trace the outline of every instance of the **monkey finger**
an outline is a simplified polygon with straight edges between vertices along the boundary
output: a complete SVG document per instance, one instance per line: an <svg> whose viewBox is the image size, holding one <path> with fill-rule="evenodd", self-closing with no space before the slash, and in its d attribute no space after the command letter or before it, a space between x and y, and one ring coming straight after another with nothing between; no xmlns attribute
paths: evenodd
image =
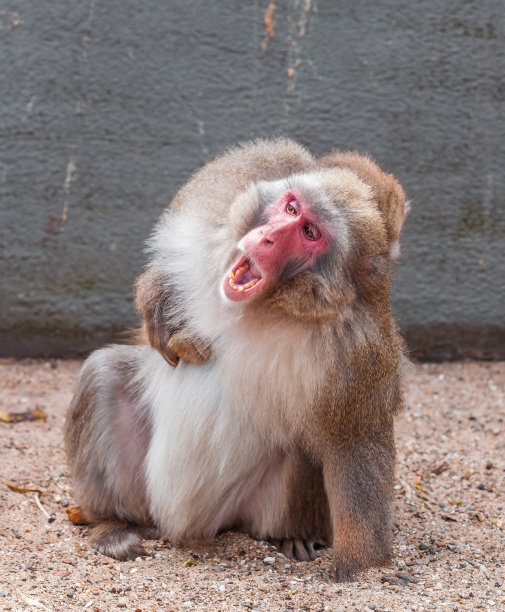
<svg viewBox="0 0 505 612"><path fill-rule="evenodd" d="M158 349L160 353L168 364L173 367L175 368L178 364L180 359L179 358L175 353L166 347L163 347Z"/></svg>
<svg viewBox="0 0 505 612"><path fill-rule="evenodd" d="M210 357L210 352L205 348L203 344L190 339L185 338L176 332L169 340L166 346L166 351L176 355L178 359L195 365L199 365L207 361Z"/></svg>

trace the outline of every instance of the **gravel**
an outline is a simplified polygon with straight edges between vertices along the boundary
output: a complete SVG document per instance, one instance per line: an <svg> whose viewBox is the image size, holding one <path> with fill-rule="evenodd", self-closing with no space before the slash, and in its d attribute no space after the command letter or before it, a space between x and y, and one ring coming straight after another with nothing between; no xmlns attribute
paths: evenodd
<svg viewBox="0 0 505 612"><path fill-rule="evenodd" d="M0 483L0 610L169 610L349 610L385 612L437 610L505 610L505 362L425 364L413 368L408 399L409 408L397 421L398 466L395 487L396 518L393 566L364 572L355 584L336 584L331 577L331 550L321 550L313 563L290 563L266 542L257 542L239 533L225 533L209 544L176 549L158 541L146 541L147 556L123 563L95 554L86 537L87 528L70 524L64 509L73 503L62 442L64 416L81 361L2 359L0 363L0 411L20 413L36 409L46 412L48 420L0 423L1 474Z"/></svg>

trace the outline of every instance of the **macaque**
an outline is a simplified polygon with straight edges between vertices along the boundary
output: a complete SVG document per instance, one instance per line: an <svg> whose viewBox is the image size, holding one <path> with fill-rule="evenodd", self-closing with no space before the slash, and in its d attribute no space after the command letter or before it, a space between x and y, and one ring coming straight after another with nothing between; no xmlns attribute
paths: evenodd
<svg viewBox="0 0 505 612"><path fill-rule="evenodd" d="M387 565L391 556L392 498L395 457L393 423L404 402L404 347L390 309L392 266L399 253L399 235L407 212L404 192L398 182L368 158L355 153L333 152L318 159L291 140L259 140L233 149L201 169L182 187L159 222L150 241L150 264L136 282L136 305L142 316L147 340L144 344L114 345L94 352L84 364L68 414L65 437L76 498L92 527L92 542L102 553L119 559L134 558L142 552L142 537L161 537L175 545L214 537L217 533L232 528L274 543L288 557L300 560L314 559L314 545L333 545L335 579L348 582L366 567Z"/></svg>

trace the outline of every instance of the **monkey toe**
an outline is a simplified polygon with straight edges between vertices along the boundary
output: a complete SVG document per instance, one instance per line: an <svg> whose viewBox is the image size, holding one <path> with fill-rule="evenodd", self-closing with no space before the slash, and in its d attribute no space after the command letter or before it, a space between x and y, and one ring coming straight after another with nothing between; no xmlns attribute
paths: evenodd
<svg viewBox="0 0 505 612"><path fill-rule="evenodd" d="M283 555L290 559L298 561L311 561L315 559L314 547L314 543L308 540L292 538L292 539L273 540L272 543Z"/></svg>

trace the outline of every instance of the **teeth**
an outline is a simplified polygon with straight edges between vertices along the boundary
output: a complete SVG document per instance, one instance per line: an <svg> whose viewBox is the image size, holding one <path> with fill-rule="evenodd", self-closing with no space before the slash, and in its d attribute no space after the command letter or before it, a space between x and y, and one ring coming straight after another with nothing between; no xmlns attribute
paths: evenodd
<svg viewBox="0 0 505 612"><path fill-rule="evenodd" d="M237 285L231 277L229 279L229 286L236 291L242 292L250 288L259 282L260 279L254 279L247 283L243 285Z"/></svg>
<svg viewBox="0 0 505 612"><path fill-rule="evenodd" d="M253 286L259 282L259 279L254 279L249 282L243 285L243 288L246 289L247 289Z"/></svg>

